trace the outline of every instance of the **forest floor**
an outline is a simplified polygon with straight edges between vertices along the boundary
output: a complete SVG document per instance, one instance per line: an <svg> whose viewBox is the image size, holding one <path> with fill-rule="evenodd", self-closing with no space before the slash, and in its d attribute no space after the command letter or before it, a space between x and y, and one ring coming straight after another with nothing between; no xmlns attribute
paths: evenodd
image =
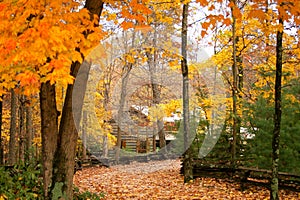
<svg viewBox="0 0 300 200"><path fill-rule="evenodd" d="M236 182L232 182L220 179L208 178L199 178L190 183L186 184L183 183L183 176L179 174L180 166L180 160L165 160L163 161L153 161L146 163L133 163L129 165L121 165L113 166L108 168L104 167L94 167L84 168L80 171L77 171L74 180L75 185L82 191L88 191L94 193L99 193L101 192L105 194L105 199L111 200L116 199L163 199L167 200L172 199L242 199L269 199L269 192L266 188L257 186L250 186L247 190L243 191L240 190L240 184ZM280 190L280 199L292 200L293 199L300 199L300 193L286 190Z"/></svg>

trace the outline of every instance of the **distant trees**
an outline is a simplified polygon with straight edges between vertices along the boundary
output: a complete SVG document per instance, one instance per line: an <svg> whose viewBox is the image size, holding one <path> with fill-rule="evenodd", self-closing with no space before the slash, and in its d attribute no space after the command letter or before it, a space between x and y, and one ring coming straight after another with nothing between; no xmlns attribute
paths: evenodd
<svg viewBox="0 0 300 200"><path fill-rule="evenodd" d="M244 96L243 101L236 101L241 105L248 105L261 104L260 109L267 110L268 116L265 116L268 123L273 122L273 142L269 141L270 146L266 147L268 149L273 149L272 158L272 166L273 174L271 190L271 199L278 199L278 166L280 166L279 154L280 144L281 117L282 113L282 82L286 83L295 78L297 66L293 65L294 61L294 55L290 52L291 48L297 49L297 41L292 33L288 33L288 28L284 23L292 16L286 13L295 13L299 12L294 3L288 2L275 2L276 8L272 7L269 2L261 1L263 2L256 1L254 5L243 4L241 8L232 0L230 7L231 7L236 18L233 22L237 24L231 28L233 32L235 27L241 27L236 32L229 35L229 40L232 44L236 43L236 50L233 46L232 51L234 65L238 63L238 59L234 55L238 55L242 61L243 73L239 71L235 74L234 70L239 70L239 67L232 67L233 74L232 87L237 89L238 93L234 92L232 96L238 98L242 95ZM263 130L270 132L271 129L265 129L266 124L261 124L258 119L263 115L246 109L250 108L248 107L235 111L233 103L233 119L239 115L245 116L247 119L251 118L250 122L244 118L241 125L247 127L255 133L257 133L257 138L265 138L266 141L268 137L266 132L264 132L265 136L261 135ZM224 60L224 55L228 54L228 49L227 42L225 39L223 48L215 57L219 66L226 66L230 63L230 58L225 61L217 60L220 59ZM246 87L242 88L238 87L236 79L243 76L245 81L248 74L252 77ZM270 104L274 104L273 112L270 112L270 106L265 104L264 108L262 102ZM221 39L229 32L223 31L219 33ZM292 26L297 26L298 20L296 19L291 22ZM233 121L233 133L237 132L235 127L236 121ZM284 45L288 47L285 51ZM259 149L263 151L257 143ZM259 150L255 153L259 154ZM271 164L271 159L268 163ZM242 18L247 20L241 20Z"/></svg>

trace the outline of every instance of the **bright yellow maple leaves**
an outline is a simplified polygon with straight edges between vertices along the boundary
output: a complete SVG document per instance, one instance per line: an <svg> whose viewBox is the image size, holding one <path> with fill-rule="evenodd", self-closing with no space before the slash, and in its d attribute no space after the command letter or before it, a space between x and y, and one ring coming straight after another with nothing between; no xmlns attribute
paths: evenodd
<svg viewBox="0 0 300 200"><path fill-rule="evenodd" d="M1 2L0 5L1 12L0 17L1 22L0 29L0 74L4 75L9 71L11 76L14 76L17 82L13 84L7 84L13 80L3 80L0 94L11 88L19 82L20 83L18 87L22 87L24 94L28 95L37 92L39 87L40 83L48 81L52 84L56 83L69 84L73 82L73 78L70 74L70 65L74 62L82 62L84 56L88 54L93 47L97 45L103 35L100 28L96 26L97 18L90 20L90 16L87 10L79 8L80 4L74 1L67 1L63 0L55 1L39 1L35 0L27 1L20 0L13 2L9 1ZM93 33L87 37L88 33Z"/></svg>
<svg viewBox="0 0 300 200"><path fill-rule="evenodd" d="M284 48L283 77L282 81L283 85L287 85L291 80L297 77L297 71L299 71L298 62L296 58L299 57L299 49L297 36L291 30L287 25L284 30L278 23L278 13L275 8L279 9L280 1L276 2L272 10L267 3L256 0L254 4L246 4L241 11L241 15L236 14L232 14L237 17L236 30L236 36L239 38L236 40L237 48L237 54L240 60L240 68L241 74L238 74L243 86L239 90L240 97L244 97L244 100L253 102L259 95L266 99L271 103L273 103L274 99L275 67L276 59L275 49L276 41L276 31L284 31L284 35L283 44ZM224 30L219 32L217 40L219 44L219 51L213 58L214 62L218 65L218 69L223 71L223 75L228 82L228 86L231 87L232 79L231 75L228 75L233 64L232 55L232 43L233 39L232 37L231 30ZM289 8L284 6L282 13L286 16L282 17L291 24L289 26L297 24L297 19L299 16L292 17L290 10L299 10L299 8L294 8L295 4L290 2L291 3ZM238 110L239 115L242 116L242 110ZM226 104L230 105L231 101Z"/></svg>

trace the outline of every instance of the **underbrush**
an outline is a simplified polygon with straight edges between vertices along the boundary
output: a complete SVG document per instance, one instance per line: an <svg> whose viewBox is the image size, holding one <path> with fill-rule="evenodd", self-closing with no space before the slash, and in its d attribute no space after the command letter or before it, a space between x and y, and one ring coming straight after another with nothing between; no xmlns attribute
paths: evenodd
<svg viewBox="0 0 300 200"><path fill-rule="evenodd" d="M9 200L13 199L24 200L42 200L44 195L43 190L43 184L42 173L40 164L18 164L20 165L8 166L0 166L0 200ZM102 194L96 194L88 192L79 192L79 189L75 187L74 190L74 200L84 200L88 199L93 200L100 200L105 196Z"/></svg>
<svg viewBox="0 0 300 200"><path fill-rule="evenodd" d="M40 170L41 166L32 164L21 164L13 166L4 166L0 167L0 175L1 173L0 182L0 199L18 199L22 200L38 199L42 199L43 195L42 184L42 179L40 176Z"/></svg>

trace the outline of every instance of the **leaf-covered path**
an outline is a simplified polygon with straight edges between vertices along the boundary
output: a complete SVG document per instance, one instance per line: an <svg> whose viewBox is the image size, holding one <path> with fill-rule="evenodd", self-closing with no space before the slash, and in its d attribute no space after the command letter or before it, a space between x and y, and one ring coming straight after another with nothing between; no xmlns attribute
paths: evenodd
<svg viewBox="0 0 300 200"><path fill-rule="evenodd" d="M167 160L163 161L154 161L147 163L135 163L128 165L124 165L114 166L109 168L99 167L84 168L82 171L78 171L75 176L74 182L82 191L99 192L105 193L105 199L111 200L112 199L175 199L235 199L269 199L269 191L262 187L254 186L245 191L240 191L239 183L232 183L222 180L207 178L197 179L193 182L188 184L183 184L183 177L179 174L180 164L180 160ZM300 193L282 190L280 193L282 199L300 199Z"/></svg>

